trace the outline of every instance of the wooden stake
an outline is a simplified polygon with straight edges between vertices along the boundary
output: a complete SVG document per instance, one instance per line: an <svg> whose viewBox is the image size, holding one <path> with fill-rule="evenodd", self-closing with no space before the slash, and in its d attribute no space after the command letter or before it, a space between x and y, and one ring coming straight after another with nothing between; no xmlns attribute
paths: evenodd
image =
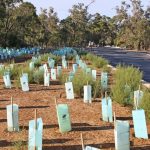
<svg viewBox="0 0 150 150"><path fill-rule="evenodd" d="M81 138L82 150L84 150L84 143L83 134L81 132Z"/></svg>
<svg viewBox="0 0 150 150"><path fill-rule="evenodd" d="M105 97L107 100L107 91L105 91Z"/></svg>
<svg viewBox="0 0 150 150"><path fill-rule="evenodd" d="M35 145L34 150L36 150L36 136L37 124L37 109L35 109L35 136L34 134L35 138Z"/></svg>
<svg viewBox="0 0 150 150"><path fill-rule="evenodd" d="M87 87L89 83L88 82L87 80Z"/></svg>
<svg viewBox="0 0 150 150"><path fill-rule="evenodd" d="M135 109L137 110L138 107L137 102L137 98L135 98Z"/></svg>
<svg viewBox="0 0 150 150"><path fill-rule="evenodd" d="M107 96L107 91L105 91L105 96L106 102L108 105Z"/></svg>
<svg viewBox="0 0 150 150"><path fill-rule="evenodd" d="M139 88L138 95L140 99L140 94L141 86L139 84ZM138 99L136 99L136 111L138 108Z"/></svg>
<svg viewBox="0 0 150 150"><path fill-rule="evenodd" d="M55 105L57 108L57 98L55 96Z"/></svg>
<svg viewBox="0 0 150 150"><path fill-rule="evenodd" d="M139 84L139 92L141 90L141 86Z"/></svg>
<svg viewBox="0 0 150 150"><path fill-rule="evenodd" d="M13 109L13 97L11 97L11 101L12 113L12 126L14 132L14 122Z"/></svg>

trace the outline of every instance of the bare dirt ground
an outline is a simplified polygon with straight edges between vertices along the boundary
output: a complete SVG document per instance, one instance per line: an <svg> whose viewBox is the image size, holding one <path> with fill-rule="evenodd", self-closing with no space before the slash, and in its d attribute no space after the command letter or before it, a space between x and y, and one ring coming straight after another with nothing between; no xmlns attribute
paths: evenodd
<svg viewBox="0 0 150 150"><path fill-rule="evenodd" d="M17 149L17 146L13 143L20 141L25 145L27 145L28 140L28 126L29 120L34 119L34 110L37 109L38 111L38 117L41 117L43 121L43 150L82 150L80 135L83 132L84 141L85 145L89 145L106 150L115 150L114 137L114 127L113 123L106 123L101 120L101 99L97 98L92 104L87 104L83 103L83 99L66 100L65 89L64 85L60 85L58 81L51 81L50 87L45 87L41 85L30 85L30 92L23 92L19 89L11 88L13 89L5 89L2 87L3 83L1 79L0 96L0 150L10 150ZM113 111L115 111L117 119L122 120L130 120L130 136L131 150L150 150L150 139L148 140L138 139L134 137L134 132L132 120L132 109L128 107L123 107L113 101ZM54 99L57 95L59 97L60 93L63 93L61 98L58 98L58 103L64 103L69 105L69 108L72 125L72 131L67 133L61 134L59 131L56 113L56 109ZM15 132L11 133L7 131L7 126L6 105L10 105L10 98L12 95L14 98L14 103L19 105L19 118L20 132ZM150 134L150 123L148 123L148 131ZM23 150L27 150L27 146L21 149Z"/></svg>

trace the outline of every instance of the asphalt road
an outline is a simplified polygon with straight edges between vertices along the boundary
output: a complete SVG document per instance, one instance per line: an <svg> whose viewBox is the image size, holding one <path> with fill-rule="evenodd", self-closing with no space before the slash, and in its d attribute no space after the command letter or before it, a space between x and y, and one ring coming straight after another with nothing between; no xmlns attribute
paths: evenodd
<svg viewBox="0 0 150 150"><path fill-rule="evenodd" d="M101 56L105 58L109 61L112 66L115 66L119 64L132 65L139 68L143 73L143 79L148 82L150 82L150 54L149 54L145 52L139 52L127 51L122 49L114 48L109 48L103 47L105 48L92 48L92 52L93 52L97 55ZM89 50L91 50L90 48Z"/></svg>

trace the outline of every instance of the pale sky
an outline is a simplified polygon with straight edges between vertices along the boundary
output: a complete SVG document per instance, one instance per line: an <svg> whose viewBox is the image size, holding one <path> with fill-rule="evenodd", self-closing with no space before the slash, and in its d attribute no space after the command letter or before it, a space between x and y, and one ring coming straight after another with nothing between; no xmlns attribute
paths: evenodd
<svg viewBox="0 0 150 150"><path fill-rule="evenodd" d="M45 8L53 7L54 9L57 13L59 18L62 19L66 18L69 14L68 10L73 7L72 6L72 5L80 3L85 3L83 4L87 5L93 0L23 0L26 1L31 2L37 9L37 13L41 12L40 11L40 7ZM97 12L103 15L110 16L110 17L114 16L116 11L115 12L115 7L118 5L120 5L122 0L95 0L95 2L89 6L89 7L88 11L92 14L96 13ZM142 0L142 4L145 6L150 6L150 0ZM131 0L125 0L128 2Z"/></svg>

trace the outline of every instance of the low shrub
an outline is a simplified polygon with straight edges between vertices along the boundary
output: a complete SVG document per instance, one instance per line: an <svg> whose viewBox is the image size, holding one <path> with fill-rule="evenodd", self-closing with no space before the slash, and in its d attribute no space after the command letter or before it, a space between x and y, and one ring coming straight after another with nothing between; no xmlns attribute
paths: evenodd
<svg viewBox="0 0 150 150"><path fill-rule="evenodd" d="M47 62L48 58L50 55L51 54L48 53L41 55L41 61L43 62Z"/></svg>
<svg viewBox="0 0 150 150"><path fill-rule="evenodd" d="M10 69L10 76L11 80L17 80L20 76L22 72L24 67L20 65L14 65L13 69Z"/></svg>
<svg viewBox="0 0 150 150"><path fill-rule="evenodd" d="M90 62L92 66L92 67L97 68L103 68L107 66L108 65L108 61L107 60L103 58L90 53L81 57L83 58L81 59L86 60L90 61Z"/></svg>
<svg viewBox="0 0 150 150"><path fill-rule="evenodd" d="M62 85L64 85L66 81L67 79L68 81L68 75L62 72L58 77L59 80Z"/></svg>
<svg viewBox="0 0 150 150"><path fill-rule="evenodd" d="M144 109L146 113L147 118L150 119L150 90L145 90L144 93L141 103L140 108Z"/></svg>
<svg viewBox="0 0 150 150"><path fill-rule="evenodd" d="M134 66L119 66L121 65L117 66L117 69L113 77L115 82L111 89L112 91L113 100L123 105L132 105L133 103L133 92L138 89L138 87L142 78L142 74L138 69L133 67Z"/></svg>
<svg viewBox="0 0 150 150"><path fill-rule="evenodd" d="M102 71L105 72L111 73L109 72L111 72L111 68L106 65L102 67Z"/></svg>
<svg viewBox="0 0 150 150"><path fill-rule="evenodd" d="M36 68L40 67L42 63L41 59L37 59L34 63L34 67Z"/></svg>
<svg viewBox="0 0 150 150"><path fill-rule="evenodd" d="M78 71L75 75L72 81L73 83L74 92L78 95L76 96L83 97L83 91L84 93L83 89L84 85L87 85L87 83L92 86L92 95L94 98L98 96L99 96L100 92L100 83L99 81L95 81L93 80L91 75L87 75L86 73L82 71Z"/></svg>
<svg viewBox="0 0 150 150"><path fill-rule="evenodd" d="M61 63L61 57L59 56L54 55L50 53L46 54L41 55L41 61L43 62L47 62L49 57L50 57L50 58L55 60L55 65L59 65L57 64Z"/></svg>
<svg viewBox="0 0 150 150"><path fill-rule="evenodd" d="M72 55L68 55L66 58L66 60L74 60L74 57L76 56Z"/></svg>
<svg viewBox="0 0 150 150"><path fill-rule="evenodd" d="M39 70L35 70L33 74L33 81L38 84L43 84L44 82L44 72Z"/></svg>
<svg viewBox="0 0 150 150"><path fill-rule="evenodd" d="M4 68L2 69L0 69L0 77L2 78L4 74L5 70Z"/></svg>
<svg viewBox="0 0 150 150"><path fill-rule="evenodd" d="M108 61L105 59L101 57L96 56L94 59L94 61L91 61L93 66L97 68L102 68L108 65Z"/></svg>

